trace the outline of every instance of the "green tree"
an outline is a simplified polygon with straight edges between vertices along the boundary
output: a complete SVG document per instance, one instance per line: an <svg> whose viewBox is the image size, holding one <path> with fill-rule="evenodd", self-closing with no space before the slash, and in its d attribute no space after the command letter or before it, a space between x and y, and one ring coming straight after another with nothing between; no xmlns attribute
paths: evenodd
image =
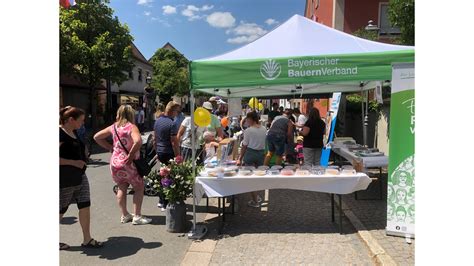
<svg viewBox="0 0 474 266"><path fill-rule="evenodd" d="M392 25L400 28L401 33L400 40L400 44L411 45L415 45L415 4L414 0L390 0L389 5L389 18Z"/></svg>
<svg viewBox="0 0 474 266"><path fill-rule="evenodd" d="M362 28L352 33L353 35L358 37L373 41L377 41L378 37L378 35L376 31L371 31L364 29L366 28Z"/></svg>
<svg viewBox="0 0 474 266"><path fill-rule="evenodd" d="M174 95L180 96L189 95L189 86L188 67L189 61L181 54L175 50L159 48L151 58L150 62L153 66L153 71L154 75L152 84L160 98L160 100L166 104Z"/></svg>
<svg viewBox="0 0 474 266"><path fill-rule="evenodd" d="M120 23L117 17L113 17L113 10L107 6L109 1L91 0L77 0L76 5L67 9L60 7L60 73L72 75L88 85L90 89L90 110L92 117L92 127L96 129L97 108L95 87L101 84L103 80L109 79L112 82L119 84L128 79L128 72L132 70L133 66L131 50L132 37L127 26Z"/></svg>

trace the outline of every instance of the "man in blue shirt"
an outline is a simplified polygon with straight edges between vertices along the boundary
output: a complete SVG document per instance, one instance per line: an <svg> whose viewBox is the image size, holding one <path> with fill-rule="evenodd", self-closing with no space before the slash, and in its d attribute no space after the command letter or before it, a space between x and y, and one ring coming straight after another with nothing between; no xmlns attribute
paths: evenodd
<svg viewBox="0 0 474 266"><path fill-rule="evenodd" d="M179 105L175 101L170 101L166 106L164 114L157 118L154 125L154 136L156 151L158 156L158 160L162 163L168 165L169 161L180 154L179 143L177 136L177 130L175 126L175 121L173 120L176 116L179 108ZM158 204L162 211L164 211L168 202L163 195L159 195L160 200Z"/></svg>

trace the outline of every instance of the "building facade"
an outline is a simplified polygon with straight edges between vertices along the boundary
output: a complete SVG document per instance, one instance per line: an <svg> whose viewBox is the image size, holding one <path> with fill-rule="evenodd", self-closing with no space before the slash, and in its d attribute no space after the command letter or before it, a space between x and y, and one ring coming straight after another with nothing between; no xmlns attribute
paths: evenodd
<svg viewBox="0 0 474 266"><path fill-rule="evenodd" d="M144 96L145 92L144 89L147 85L146 80L147 77L153 77L153 66L146 59L141 53L137 47L132 43L132 51L134 67L128 74L128 79L119 85L115 83L111 83L112 101L112 109L115 110L122 104L131 104L137 107L137 106L146 107Z"/></svg>
<svg viewBox="0 0 474 266"><path fill-rule="evenodd" d="M110 84L111 94L111 109L107 108L107 81L102 79L102 84L95 88L95 103L97 106L97 117L91 117L91 91L87 85L72 76L60 75L60 106L76 106L85 110L88 115L85 122L87 128L91 128L91 120L95 119L97 127L101 128L106 124L114 117L116 111L121 104L131 104L137 106L143 106L144 90L146 86L146 76L153 77L153 67L148 62L135 45L132 42L132 58L134 65L133 70L128 75L129 79L123 82L120 86L114 83Z"/></svg>
<svg viewBox="0 0 474 266"><path fill-rule="evenodd" d="M305 17L332 28L351 34L368 26L370 20L373 20L372 24L378 27L378 41L383 42L391 43L394 37L400 36L400 29L390 25L388 14L389 0L307 0L305 7Z"/></svg>

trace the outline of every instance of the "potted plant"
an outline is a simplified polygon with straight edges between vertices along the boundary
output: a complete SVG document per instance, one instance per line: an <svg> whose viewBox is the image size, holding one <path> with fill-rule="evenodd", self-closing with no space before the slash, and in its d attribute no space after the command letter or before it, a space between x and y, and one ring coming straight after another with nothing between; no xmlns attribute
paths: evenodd
<svg viewBox="0 0 474 266"><path fill-rule="evenodd" d="M146 177L151 185L161 193L163 193L165 197L169 202L166 208L166 229L170 232L184 232L186 228L186 209L185 200L192 195L194 180L192 170L192 162L190 161L183 162L182 157L179 156L174 159L172 159L168 165L161 164L159 170L154 170ZM196 166L196 171L199 172L199 166Z"/></svg>

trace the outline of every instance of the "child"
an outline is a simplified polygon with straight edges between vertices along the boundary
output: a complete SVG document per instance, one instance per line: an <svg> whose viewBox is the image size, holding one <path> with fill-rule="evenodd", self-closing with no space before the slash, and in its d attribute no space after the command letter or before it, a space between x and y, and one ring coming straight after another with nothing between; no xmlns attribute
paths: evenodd
<svg viewBox="0 0 474 266"><path fill-rule="evenodd" d="M204 146L205 156L205 160L203 161L207 162L208 161L216 155L216 148L220 147L219 146L219 144L215 141L215 137L213 132L207 131L203 134L203 138L205 142Z"/></svg>
<svg viewBox="0 0 474 266"><path fill-rule="evenodd" d="M297 139L297 144L295 148L295 152L297 153L297 158L299 162L299 165L302 166L304 162L303 147L303 143L304 137L302 136L298 136Z"/></svg>

